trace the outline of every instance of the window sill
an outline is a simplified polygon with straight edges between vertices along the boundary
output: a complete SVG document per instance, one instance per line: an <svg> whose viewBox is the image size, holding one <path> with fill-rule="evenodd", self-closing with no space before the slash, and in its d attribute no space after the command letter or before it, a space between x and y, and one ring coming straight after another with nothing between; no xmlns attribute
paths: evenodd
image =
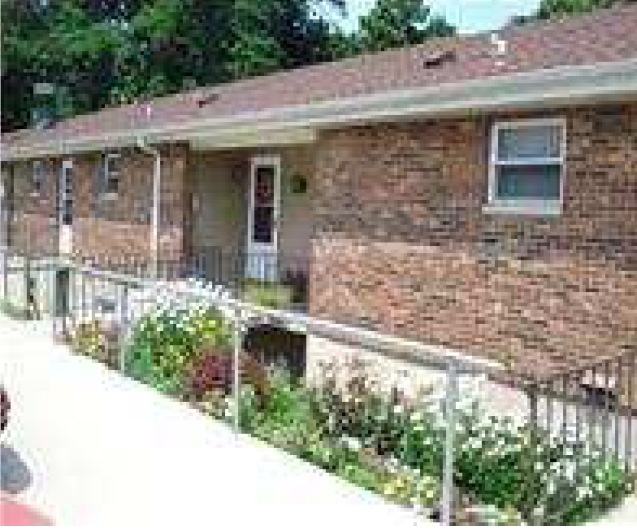
<svg viewBox="0 0 637 529"><path fill-rule="evenodd" d="M559 201L541 201L521 202L495 202L483 205L483 212L487 214L517 215L534 216L539 216L543 217L548 216L554 217L560 215L563 210Z"/></svg>
<svg viewBox="0 0 637 529"><path fill-rule="evenodd" d="M105 201L113 201L117 200L118 196L118 193L104 193L100 195L100 200Z"/></svg>

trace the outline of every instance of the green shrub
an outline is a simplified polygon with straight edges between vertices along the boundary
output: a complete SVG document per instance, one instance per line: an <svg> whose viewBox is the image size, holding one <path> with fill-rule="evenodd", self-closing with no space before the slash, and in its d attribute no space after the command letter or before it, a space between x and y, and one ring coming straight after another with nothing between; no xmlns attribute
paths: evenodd
<svg viewBox="0 0 637 529"><path fill-rule="evenodd" d="M252 431L255 435L282 449L298 455L303 455L308 445L321 436L320 425L312 410L312 404L309 392L297 383L283 370L276 370L271 375L268 386L269 390L263 402L263 408L259 410L257 423Z"/></svg>
<svg viewBox="0 0 637 529"><path fill-rule="evenodd" d="M243 299L248 302L261 306L270 308L279 309L287 308L291 305L293 297L293 289L289 286L278 283L270 283L254 280L247 280L243 286Z"/></svg>
<svg viewBox="0 0 637 529"><path fill-rule="evenodd" d="M478 407L462 412L459 424L456 464L456 477L458 485L474 494L480 502L504 509L512 507L525 514L534 524L577 524L589 520L613 507L632 490L632 477L623 470L617 462L604 459L600 452L580 444L558 441L542 430L531 431L527 426L515 426L510 419L493 417L485 419L485 415Z"/></svg>
<svg viewBox="0 0 637 529"><path fill-rule="evenodd" d="M74 328L71 338L71 347L77 353L109 365L113 364L112 354L110 347L109 337L107 333L100 322L96 320L80 323Z"/></svg>
<svg viewBox="0 0 637 529"><path fill-rule="evenodd" d="M175 395L182 393L185 381L191 371L194 360L212 350L228 352L230 342L230 333L220 313L204 305L194 305L188 308L172 308L156 310L141 318L134 327L125 356L127 372L133 377L167 393Z"/></svg>
<svg viewBox="0 0 637 529"><path fill-rule="evenodd" d="M368 490L429 516L439 503L445 429L445 418L438 400L421 398L411 401L395 389L384 393L368 375L364 365L353 367L344 379L338 369L327 369L318 386L306 387L282 369L266 373L258 368L259 377L242 376L240 420L243 430ZM591 447L554 440L546 432L515 424L511 419L490 417L476 405L458 409L454 479L460 507L471 505L463 519L496 524L518 523L521 515L533 524L576 524L588 521L620 502L633 488L632 477L613 461L607 461ZM199 406L215 417L230 419L233 414L228 356L214 357L229 353L230 335L221 314L204 307L156 311L140 320L135 327L127 354L130 373L164 391L184 397L195 395Z"/></svg>

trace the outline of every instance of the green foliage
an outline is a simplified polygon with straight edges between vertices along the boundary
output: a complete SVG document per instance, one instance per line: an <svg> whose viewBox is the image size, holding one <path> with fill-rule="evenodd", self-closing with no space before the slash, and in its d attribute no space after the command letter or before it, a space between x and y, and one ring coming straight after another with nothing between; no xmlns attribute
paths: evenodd
<svg viewBox="0 0 637 529"><path fill-rule="evenodd" d="M247 301L260 306L278 309L282 309L290 306L293 294L291 287L278 283L268 283L254 280L246 281L243 287L242 297Z"/></svg>
<svg viewBox="0 0 637 529"><path fill-rule="evenodd" d="M362 17L360 21L360 44L363 50L372 52L422 43L429 38L436 36L447 36L455 34L455 28L447 23L443 18L431 15L431 8L420 0L378 0L367 16Z"/></svg>
<svg viewBox="0 0 637 529"><path fill-rule="evenodd" d="M542 0L538 9L537 17L542 19L551 18L558 15L575 14L589 12L601 8L609 7L614 4L631 2L629 0Z"/></svg>
<svg viewBox="0 0 637 529"><path fill-rule="evenodd" d="M372 51L419 42L432 35L449 34L450 27L438 19L429 18L427 9L416 8L416 0L381 0L382 7L374 9L363 23L362 35L345 33L338 25L345 10L345 0L131 0L124 2L98 2L82 0L21 0L1 2L2 26L2 130L9 131L29 125L32 110L43 104L55 106L60 117L97 110L105 106L125 104L201 86L342 58L365 50ZM38 82L50 83L58 87L53 102L38 101L31 88Z"/></svg>
<svg viewBox="0 0 637 529"><path fill-rule="evenodd" d="M354 363L348 366L327 366L314 386L306 386L279 368L256 378L243 377L240 398L240 421L242 430L355 484L430 517L439 503L446 421L439 402L423 389L417 398L409 399L396 389L383 391L362 363ZM615 461L609 460L593 447L580 443L554 440L544 431L517 424L510 418L490 417L475 404L460 403L457 414L455 468L454 480L460 508L459 519L468 523L515 524L523 520L535 524L578 524L586 522L616 505L633 490L633 478ZM131 372L140 379L172 394L187 396L188 388L182 384L203 349L227 350L229 336L221 315L201 307L158 311L140 321L135 330L129 352ZM232 399L226 383L223 391L203 392L199 407L217 418L230 419L234 411ZM201 376L215 379L229 370L218 362L204 362L196 372Z"/></svg>
<svg viewBox="0 0 637 529"><path fill-rule="evenodd" d="M396 391L383 396L359 367L355 367L351 376L339 387L329 370L319 387L309 389L294 383L285 374L278 372L270 380L270 391L262 408L254 398L248 406L250 420L248 430L261 438L349 481L428 515L440 502L440 485L445 427L444 418L434 406L420 410L400 399ZM462 505L472 505L465 518L483 523L508 525L521 522L521 513L526 513L527 521L537 524L577 524L590 520L615 505L633 490L632 478L624 472L616 462L604 460L595 450L551 440L544 431L532 432L506 418L487 417L476 405L459 409L455 482L463 494Z"/></svg>
<svg viewBox="0 0 637 529"><path fill-rule="evenodd" d="M204 306L194 306L190 308L159 310L143 317L136 325L125 354L127 372L133 377L169 394L184 393L184 385L191 372L194 361L210 350L224 351L229 349L230 334L220 315L215 311Z"/></svg>
<svg viewBox="0 0 637 529"><path fill-rule="evenodd" d="M540 20L553 18L566 15L572 15L594 11L596 9L605 8L617 4L634 2L636 0L541 0L540 4L535 14L528 17L517 17L514 21L519 23L523 23L534 20Z"/></svg>
<svg viewBox="0 0 637 529"><path fill-rule="evenodd" d="M587 446L554 440L543 430L531 431L528 426L515 425L510 419L485 416L480 409L474 407L461 413L458 430L458 452L456 456L456 479L459 486L472 492L480 502L503 509L513 506L536 524L577 524L587 521L615 505L632 490L632 478L623 471L616 462L607 460L601 453Z"/></svg>
<svg viewBox="0 0 637 529"><path fill-rule="evenodd" d="M305 451L305 447L309 445L320 436L320 429L312 410L311 395L301 386L294 382L288 374L281 370L277 370L272 375L269 382L269 390L259 411L254 422L253 432L256 436L268 441L273 445L297 455L302 455Z"/></svg>
<svg viewBox="0 0 637 529"><path fill-rule="evenodd" d="M432 510L439 504L441 497L441 493L440 482L438 478L427 474L421 475L420 470L407 467L395 469L387 480L382 490L383 495L394 502L404 505L423 509Z"/></svg>
<svg viewBox="0 0 637 529"><path fill-rule="evenodd" d="M76 353L84 355L106 364L112 365L112 357L110 349L109 337L98 320L78 324L74 330L72 337L72 342L71 346Z"/></svg>

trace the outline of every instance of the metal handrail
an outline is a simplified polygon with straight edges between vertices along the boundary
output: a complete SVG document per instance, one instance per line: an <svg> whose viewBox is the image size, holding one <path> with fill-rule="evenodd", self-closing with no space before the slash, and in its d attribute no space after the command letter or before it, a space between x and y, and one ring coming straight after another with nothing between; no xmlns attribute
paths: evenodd
<svg viewBox="0 0 637 529"><path fill-rule="evenodd" d="M441 522L450 526L453 517L454 481L454 452L456 420L456 403L459 397L459 376L465 374L488 374L502 371L505 367L494 361L465 355L460 352L441 346L421 343L406 339L289 311L263 307L231 297L221 298L212 294L203 299L213 305L228 309L234 314L233 329L233 390L234 426L236 433L240 432L239 414L240 398L240 386L239 359L242 353L244 327L256 319L270 321L286 327L339 342L376 351L391 359L406 362L416 367L445 371L447 382L444 395L446 425L442 477ZM130 288L154 288L161 282L103 270L65 260L60 265L73 268L77 272ZM185 295L201 299L201 290L185 288L181 291Z"/></svg>

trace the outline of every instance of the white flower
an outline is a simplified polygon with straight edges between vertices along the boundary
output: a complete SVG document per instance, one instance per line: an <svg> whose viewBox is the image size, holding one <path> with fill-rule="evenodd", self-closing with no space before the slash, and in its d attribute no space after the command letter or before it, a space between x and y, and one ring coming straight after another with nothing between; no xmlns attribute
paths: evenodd
<svg viewBox="0 0 637 529"><path fill-rule="evenodd" d="M578 500L582 500L590 494L590 489L581 486L577 488L577 496Z"/></svg>
<svg viewBox="0 0 637 529"><path fill-rule="evenodd" d="M342 438L342 442L349 450L354 451L358 451L361 449L362 445L361 441L359 439L352 437L347 436Z"/></svg>
<svg viewBox="0 0 637 529"><path fill-rule="evenodd" d="M563 473L566 478L570 480L574 479L576 470L576 465L573 461L568 461L564 463L563 469Z"/></svg>

